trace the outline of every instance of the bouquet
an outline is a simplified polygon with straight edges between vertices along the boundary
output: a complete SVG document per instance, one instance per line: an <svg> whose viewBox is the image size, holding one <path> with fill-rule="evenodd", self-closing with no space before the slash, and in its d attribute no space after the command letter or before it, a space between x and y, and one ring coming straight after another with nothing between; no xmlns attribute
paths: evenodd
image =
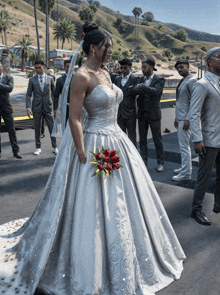
<svg viewBox="0 0 220 295"><path fill-rule="evenodd" d="M105 149L102 145L102 149L101 149L98 147L99 152L96 154L90 151L89 152L93 157L93 161L89 163L96 165L96 169L97 168L95 172L92 176L95 176L99 174L99 173L104 174L108 176L113 172L111 171L117 170L121 168L123 168L123 166L119 164L120 160L121 159L117 156L119 152L120 151L113 150L109 151L109 149Z"/></svg>

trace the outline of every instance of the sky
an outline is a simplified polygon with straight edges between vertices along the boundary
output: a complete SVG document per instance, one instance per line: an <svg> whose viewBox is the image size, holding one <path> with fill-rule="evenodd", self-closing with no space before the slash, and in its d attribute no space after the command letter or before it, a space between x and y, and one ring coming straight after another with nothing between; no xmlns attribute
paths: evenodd
<svg viewBox="0 0 220 295"><path fill-rule="evenodd" d="M132 11L134 7L140 7L144 13L149 11L153 13L155 20L160 21L166 23L172 23L184 26L192 29L209 33L220 34L220 0L155 0L151 1L141 0L99 0L101 4L121 13L127 15L133 15Z"/></svg>

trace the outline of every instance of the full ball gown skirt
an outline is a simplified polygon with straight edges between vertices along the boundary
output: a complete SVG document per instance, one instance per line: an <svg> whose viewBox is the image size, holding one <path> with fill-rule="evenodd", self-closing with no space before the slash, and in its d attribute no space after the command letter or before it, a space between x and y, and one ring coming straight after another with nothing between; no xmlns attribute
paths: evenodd
<svg viewBox="0 0 220 295"><path fill-rule="evenodd" d="M174 280L179 278L183 269L183 261L185 256L146 168L138 152L127 136L117 125L117 114L118 106L122 99L122 91L114 85L113 90L105 85L97 85L85 100L84 105L89 117L87 122L84 126L84 140L87 159L86 165L79 162L69 125L67 124L54 165L41 199L32 215L29 219L16 220L0 226L0 293L9 295L22 294L33 295L36 289L51 295L143 295L152 294L168 285ZM98 152L98 148L103 146L111 150L119 150L120 162L123 167L107 177L103 175L92 176L96 169L90 162L92 158L88 151Z"/></svg>

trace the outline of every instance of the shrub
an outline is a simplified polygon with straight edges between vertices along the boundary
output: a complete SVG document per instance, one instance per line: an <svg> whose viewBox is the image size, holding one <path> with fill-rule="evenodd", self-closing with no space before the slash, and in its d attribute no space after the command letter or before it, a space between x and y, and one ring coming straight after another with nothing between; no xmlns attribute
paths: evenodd
<svg viewBox="0 0 220 295"><path fill-rule="evenodd" d="M201 49L202 51L207 52L207 48L204 46L202 46Z"/></svg>
<svg viewBox="0 0 220 295"><path fill-rule="evenodd" d="M168 58L172 56L171 51L168 49L167 49L163 51L163 55L166 57L168 57Z"/></svg>
<svg viewBox="0 0 220 295"><path fill-rule="evenodd" d="M146 26L150 26L148 21L142 21L141 24L142 25Z"/></svg>
<svg viewBox="0 0 220 295"><path fill-rule="evenodd" d="M173 36L175 38L181 41L185 42L187 40L188 36L188 35L185 30L181 29L180 29L174 33Z"/></svg>
<svg viewBox="0 0 220 295"><path fill-rule="evenodd" d="M167 32L167 28L162 24L160 23L156 25L153 27L161 31L162 32L166 33Z"/></svg>
<svg viewBox="0 0 220 295"><path fill-rule="evenodd" d="M146 12L141 16L145 21L152 22L154 18L154 16L152 12Z"/></svg>

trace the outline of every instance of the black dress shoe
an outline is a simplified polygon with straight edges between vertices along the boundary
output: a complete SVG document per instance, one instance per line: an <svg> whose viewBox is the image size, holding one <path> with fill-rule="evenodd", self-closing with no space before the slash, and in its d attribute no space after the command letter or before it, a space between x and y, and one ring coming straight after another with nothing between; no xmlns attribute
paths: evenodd
<svg viewBox="0 0 220 295"><path fill-rule="evenodd" d="M191 217L195 219L197 223L204 225L211 225L211 221L207 218L203 212L193 212L192 210Z"/></svg>
<svg viewBox="0 0 220 295"><path fill-rule="evenodd" d="M220 206L219 206L216 204L214 204L213 212L218 213L220 213Z"/></svg>
<svg viewBox="0 0 220 295"><path fill-rule="evenodd" d="M17 152L15 154L14 152L14 157L16 157L18 159L22 159L22 155L21 157Z"/></svg>
<svg viewBox="0 0 220 295"><path fill-rule="evenodd" d="M45 136L44 132L42 135L41 133L41 138L44 138Z"/></svg>

